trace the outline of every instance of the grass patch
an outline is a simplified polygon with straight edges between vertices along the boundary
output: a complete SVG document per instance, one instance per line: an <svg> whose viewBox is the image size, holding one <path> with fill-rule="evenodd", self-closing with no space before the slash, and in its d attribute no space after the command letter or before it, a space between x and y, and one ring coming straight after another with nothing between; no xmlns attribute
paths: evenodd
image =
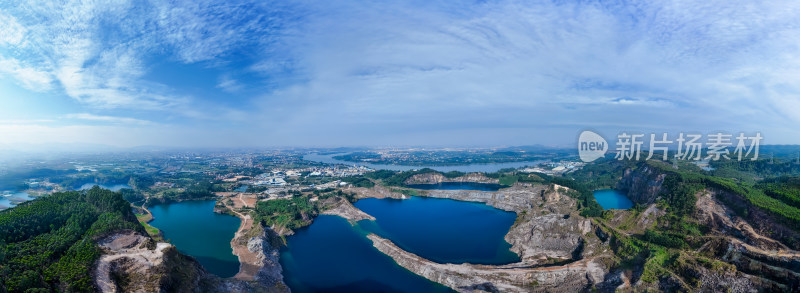
<svg viewBox="0 0 800 293"><path fill-rule="evenodd" d="M163 241L160 230L147 223L153 219L152 215L148 214L136 214L136 217L140 224L144 227L147 234L155 240L158 241Z"/></svg>
<svg viewBox="0 0 800 293"><path fill-rule="evenodd" d="M395 192L401 193L407 196L425 196L427 195L423 192L418 190L413 189L397 188L393 188L392 191Z"/></svg>

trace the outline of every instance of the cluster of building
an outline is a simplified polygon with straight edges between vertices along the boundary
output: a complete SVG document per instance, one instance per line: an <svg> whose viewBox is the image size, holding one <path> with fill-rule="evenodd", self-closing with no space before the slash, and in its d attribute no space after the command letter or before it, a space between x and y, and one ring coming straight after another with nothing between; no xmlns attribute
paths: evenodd
<svg viewBox="0 0 800 293"><path fill-rule="evenodd" d="M364 166L335 166L331 167L321 167L309 168L307 169L309 173L308 176L319 176L342 177L346 177L363 175L365 173L373 170L369 168Z"/></svg>
<svg viewBox="0 0 800 293"><path fill-rule="evenodd" d="M585 162L562 161L560 162L549 162L543 163L535 167L528 167L520 170L521 172L532 173L541 173L549 175L561 174L569 172L577 169L585 165Z"/></svg>
<svg viewBox="0 0 800 293"><path fill-rule="evenodd" d="M245 182L252 185L261 186L286 186L285 176L286 177L285 173L281 172L273 172L271 173L264 173L257 176L254 179L246 181Z"/></svg>

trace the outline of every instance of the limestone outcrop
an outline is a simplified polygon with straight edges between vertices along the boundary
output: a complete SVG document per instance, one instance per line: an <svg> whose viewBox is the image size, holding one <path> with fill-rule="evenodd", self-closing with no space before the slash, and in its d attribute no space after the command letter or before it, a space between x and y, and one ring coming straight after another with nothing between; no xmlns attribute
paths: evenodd
<svg viewBox="0 0 800 293"><path fill-rule="evenodd" d="M410 185L415 184L437 184L445 182L466 182L481 183L498 184L499 180L496 178L490 178L481 173L469 173L462 176L449 178L438 172L428 172L430 173L417 174L412 176L405 180L404 184Z"/></svg>
<svg viewBox="0 0 800 293"><path fill-rule="evenodd" d="M378 250L389 256L399 265L411 271L432 281L442 284L460 292L578 292L583 291L594 284L602 283L607 272L605 265L592 259L583 260L560 266L536 267L528 267L515 264L496 266L465 264L441 264L433 262L401 249L389 240L371 234L367 236Z"/></svg>

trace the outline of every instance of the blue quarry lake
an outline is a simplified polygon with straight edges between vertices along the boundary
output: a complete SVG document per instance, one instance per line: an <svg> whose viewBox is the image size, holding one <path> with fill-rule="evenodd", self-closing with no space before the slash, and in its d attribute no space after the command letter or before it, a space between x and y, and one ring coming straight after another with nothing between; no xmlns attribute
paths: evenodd
<svg viewBox="0 0 800 293"><path fill-rule="evenodd" d="M468 182L443 182L436 184L413 184L405 185L410 188L428 190L432 190L436 189L445 190L466 190L489 191L496 191L500 189L508 186L497 184L482 183Z"/></svg>
<svg viewBox="0 0 800 293"><path fill-rule="evenodd" d="M369 233L358 226L354 227L346 220L337 216L319 215L311 225L297 230L295 234L287 238L287 246L282 248L280 259L284 272L284 280L294 293L317 292L454 292L447 287L430 281L399 266L388 256L374 248L371 241L365 236Z"/></svg>
<svg viewBox="0 0 800 293"><path fill-rule="evenodd" d="M372 233L389 239L403 249L434 261L444 263L460 263L503 264L519 261L518 256L509 250L510 246L503 238L514 222L516 215L483 204L435 198L413 197L405 200L387 199L363 199L356 202L355 206L374 216L377 221L361 220L354 226L344 219L336 216L321 215L308 227L300 229L287 238L287 246L280 251L286 284L295 292L453 292L450 289L422 278L397 265L392 259L374 248L366 235Z"/></svg>
<svg viewBox="0 0 800 293"><path fill-rule="evenodd" d="M376 221L362 221L358 224L366 230L393 241L397 246L430 260L441 263L505 264L520 261L519 257L508 249L512 246L503 239L515 221L516 213L503 211L481 203L466 202L447 199L412 197L404 200L371 198L359 200L354 206L375 217Z"/></svg>
<svg viewBox="0 0 800 293"><path fill-rule="evenodd" d="M186 201L175 203L157 205L149 208L155 218L150 224L162 231L164 239L168 239L180 251L197 259L207 271L221 277L231 277L238 273L240 264L237 257L233 255L230 243L239 227L240 219L233 216L213 212L215 201Z"/></svg>
<svg viewBox="0 0 800 293"><path fill-rule="evenodd" d="M600 190L595 190L593 193L596 201L606 210L611 209L628 209L633 207L633 202L629 199L623 194L618 191L611 189L602 189Z"/></svg>

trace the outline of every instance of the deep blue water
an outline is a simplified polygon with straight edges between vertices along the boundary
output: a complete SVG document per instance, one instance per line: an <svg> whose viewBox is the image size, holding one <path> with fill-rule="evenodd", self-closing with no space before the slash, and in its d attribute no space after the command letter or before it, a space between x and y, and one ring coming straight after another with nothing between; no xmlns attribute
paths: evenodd
<svg viewBox="0 0 800 293"><path fill-rule="evenodd" d="M447 190L467 190L490 191L496 191L506 186L498 184L479 183L471 182L442 182L437 184L415 184L407 185L407 187L419 189L430 190L438 189Z"/></svg>
<svg viewBox="0 0 800 293"><path fill-rule="evenodd" d="M238 259L233 253L230 243L239 227L240 219L230 215L214 213L213 209L216 201L186 201L175 203L157 205L149 208L155 218L150 224L162 231L164 238L169 240L180 251L197 259L206 270L221 277L233 277L239 270L239 264Z"/></svg>
<svg viewBox="0 0 800 293"><path fill-rule="evenodd" d="M503 239L516 219L516 213L503 211L481 203L466 202L447 199L412 197L404 200L371 198L359 200L355 206L376 218L376 222L362 221L358 224L367 231L391 240L401 248L433 261L443 263L507 264L519 261L519 257L508 249L512 246Z"/></svg>
<svg viewBox="0 0 800 293"><path fill-rule="evenodd" d="M604 209L628 209L634 206L631 200L621 193L615 190L611 189L603 189L601 190L595 190L593 193L596 200Z"/></svg>
<svg viewBox="0 0 800 293"><path fill-rule="evenodd" d="M280 261L283 267L284 280L294 293L315 292L453 292L450 289L414 274L398 265L390 258L373 247L371 241L366 237L367 233L358 226L354 227L346 220L337 216L319 215L309 227L298 229L295 234L287 238L287 245L281 249Z"/></svg>

